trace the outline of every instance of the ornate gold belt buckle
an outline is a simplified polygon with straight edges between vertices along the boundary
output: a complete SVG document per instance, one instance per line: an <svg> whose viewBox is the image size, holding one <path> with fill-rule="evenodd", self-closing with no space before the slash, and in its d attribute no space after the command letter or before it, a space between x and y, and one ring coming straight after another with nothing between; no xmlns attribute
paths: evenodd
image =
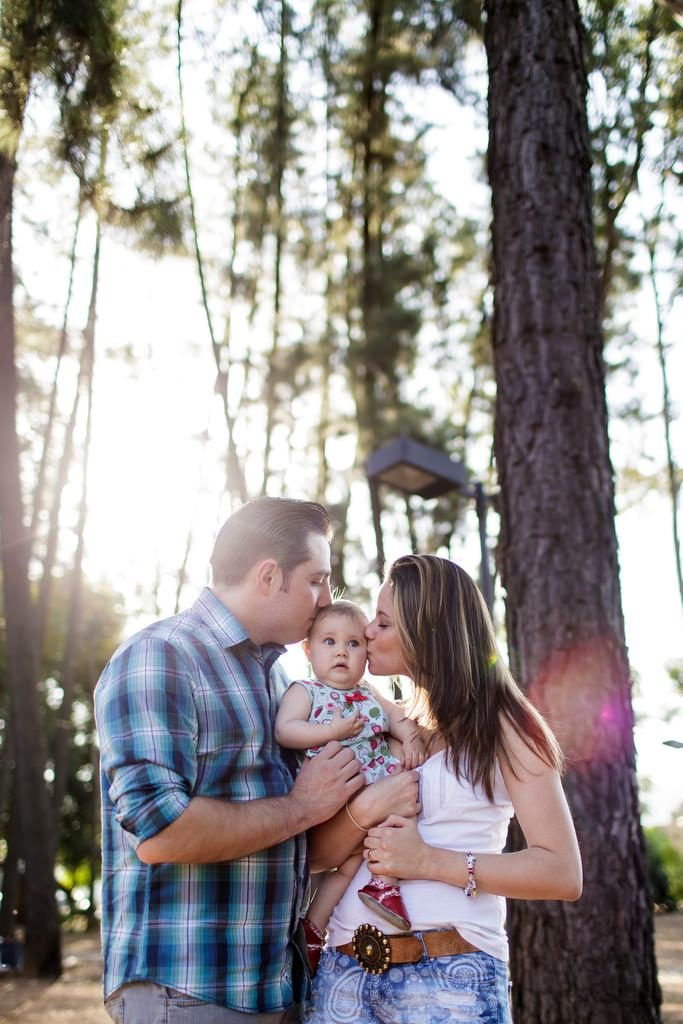
<svg viewBox="0 0 683 1024"><path fill-rule="evenodd" d="M391 949L389 940L382 931L370 924L362 924L356 928L352 938L352 944L355 957L363 969L370 974L381 974L387 970L391 962Z"/></svg>

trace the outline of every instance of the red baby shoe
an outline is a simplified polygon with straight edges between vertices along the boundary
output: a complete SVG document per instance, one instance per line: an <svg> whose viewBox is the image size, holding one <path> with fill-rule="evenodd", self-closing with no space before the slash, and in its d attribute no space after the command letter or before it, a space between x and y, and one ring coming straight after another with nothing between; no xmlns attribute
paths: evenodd
<svg viewBox="0 0 683 1024"><path fill-rule="evenodd" d="M311 977L315 976L325 941L325 935L307 918L302 918L301 922L304 930L309 966Z"/></svg>
<svg viewBox="0 0 683 1024"><path fill-rule="evenodd" d="M365 905L402 930L410 930L411 924L401 894L399 886L376 879L372 879L358 891L359 898Z"/></svg>

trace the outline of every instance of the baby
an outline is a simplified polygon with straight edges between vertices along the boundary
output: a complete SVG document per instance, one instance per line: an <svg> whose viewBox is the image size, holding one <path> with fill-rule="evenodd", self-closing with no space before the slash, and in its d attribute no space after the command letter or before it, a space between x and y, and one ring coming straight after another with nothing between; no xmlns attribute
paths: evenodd
<svg viewBox="0 0 683 1024"><path fill-rule="evenodd" d="M360 763L367 784L390 774L417 767L424 762L425 748L416 723L406 717L397 705L382 696L362 678L366 663L366 641L364 633L368 620L361 608L349 601L338 600L320 610L302 647L313 669L314 679L293 682L282 699L275 722L275 737L282 746L303 751L310 757L315 756L324 744L333 739L351 747ZM354 876L363 856L358 854L350 857L337 870L324 876L303 922L312 974L316 969L324 943L326 925L333 910ZM410 929L410 924L396 878L375 877L358 891L359 899L400 929ZM402 742L401 761L391 754L386 734Z"/></svg>

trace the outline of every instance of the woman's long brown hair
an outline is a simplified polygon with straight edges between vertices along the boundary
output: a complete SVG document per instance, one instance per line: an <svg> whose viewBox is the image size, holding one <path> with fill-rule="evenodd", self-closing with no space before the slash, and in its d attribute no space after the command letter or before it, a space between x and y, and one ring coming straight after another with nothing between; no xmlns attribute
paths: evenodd
<svg viewBox="0 0 683 1024"><path fill-rule="evenodd" d="M459 778L463 774L472 785L479 785L492 801L497 759L502 758L515 770L504 739L503 724L507 720L525 744L551 767L562 770L563 758L558 743L546 723L518 687L498 651L492 621L481 592L468 574L457 563L432 555L412 555L400 557L390 566L386 577L392 589L394 617L402 653L416 689L416 697L426 705L427 724L445 744L447 760Z"/></svg>

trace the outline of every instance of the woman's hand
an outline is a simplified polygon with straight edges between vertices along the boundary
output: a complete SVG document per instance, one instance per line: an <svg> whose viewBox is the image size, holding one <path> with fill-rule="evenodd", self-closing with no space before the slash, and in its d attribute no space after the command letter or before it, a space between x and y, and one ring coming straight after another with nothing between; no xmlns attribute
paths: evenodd
<svg viewBox="0 0 683 1024"><path fill-rule="evenodd" d="M342 809L333 819L309 832L309 851L312 871L320 871L339 866L351 854L359 851L365 832L377 823L384 822L395 812L407 818L417 815L421 809L418 799L419 774L415 771L402 771L365 786L346 804L351 814Z"/></svg>
<svg viewBox="0 0 683 1024"><path fill-rule="evenodd" d="M393 813L409 818L417 815L421 808L419 801L419 774L415 771L402 771L379 780L361 790L350 803L350 808L354 818L364 828L368 829L377 824L382 823Z"/></svg>
<svg viewBox="0 0 683 1024"><path fill-rule="evenodd" d="M395 876L400 879L429 879L429 866L432 850L420 837L415 818L406 818L393 814L380 825L371 829L366 837L364 857L372 874Z"/></svg>

